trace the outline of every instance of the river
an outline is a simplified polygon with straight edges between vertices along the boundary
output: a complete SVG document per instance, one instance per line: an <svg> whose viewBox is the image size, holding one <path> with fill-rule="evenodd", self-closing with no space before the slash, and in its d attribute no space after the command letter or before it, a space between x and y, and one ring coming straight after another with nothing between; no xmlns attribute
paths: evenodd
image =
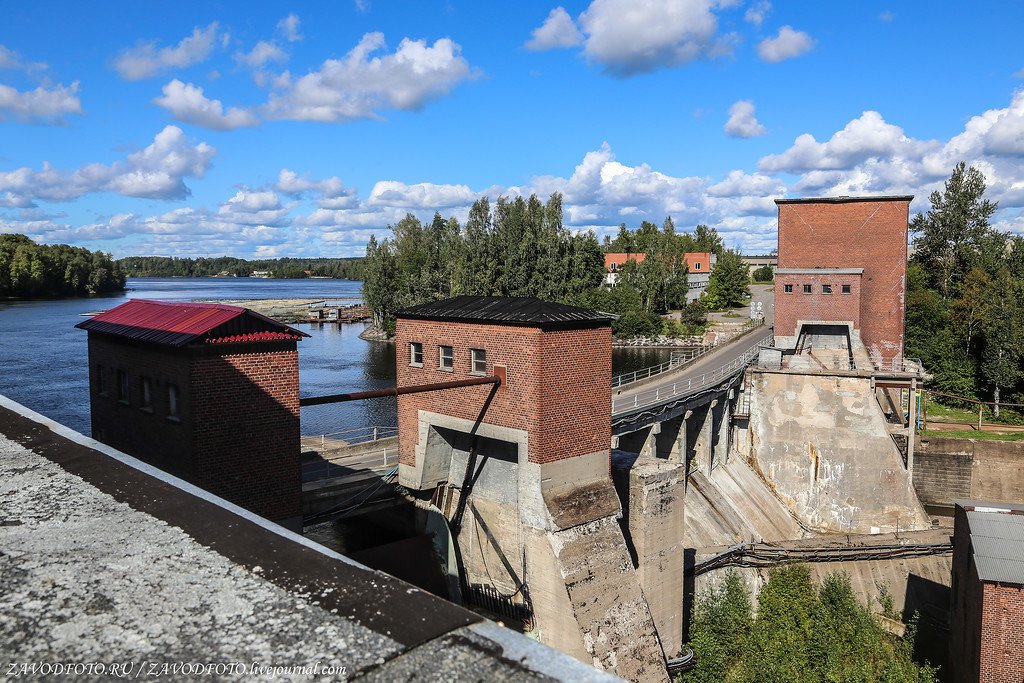
<svg viewBox="0 0 1024 683"><path fill-rule="evenodd" d="M183 301L282 298L337 299L361 297L361 282L325 279L284 280L244 278L162 279L129 279L127 293L82 299L0 302L0 393L84 434L90 434L87 355L87 333L74 328L84 313L111 308L128 298ZM395 345L367 342L358 337L365 325L299 325L295 325L312 336L299 342L300 392L302 396L369 390L395 385ZM373 425L392 426L396 423L396 400L389 398L306 408L301 412L303 434L320 434ZM656 349L616 349L613 353L614 373L628 372L665 361L669 352Z"/></svg>

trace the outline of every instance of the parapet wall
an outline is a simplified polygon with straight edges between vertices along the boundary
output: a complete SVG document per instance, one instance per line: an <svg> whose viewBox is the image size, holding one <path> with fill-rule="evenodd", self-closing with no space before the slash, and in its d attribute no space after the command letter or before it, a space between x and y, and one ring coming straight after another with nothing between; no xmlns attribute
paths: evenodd
<svg viewBox="0 0 1024 683"><path fill-rule="evenodd" d="M914 487L923 502L938 505L951 505L956 498L1000 501L1024 501L1024 442L987 441L938 437L918 438L915 459Z"/></svg>
<svg viewBox="0 0 1024 683"><path fill-rule="evenodd" d="M926 528L927 516L915 493L902 458L893 441L872 390L869 378L833 375L816 375L758 370L751 374L751 458L779 496L803 523L817 530L850 533L873 533Z"/></svg>

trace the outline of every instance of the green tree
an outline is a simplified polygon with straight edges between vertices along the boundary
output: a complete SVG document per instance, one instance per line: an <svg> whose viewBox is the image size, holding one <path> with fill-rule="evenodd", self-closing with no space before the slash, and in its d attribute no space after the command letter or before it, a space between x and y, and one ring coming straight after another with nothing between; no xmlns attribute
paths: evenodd
<svg viewBox="0 0 1024 683"><path fill-rule="evenodd" d="M719 256L712 272L703 298L706 306L711 309L722 309L734 307L745 304L749 296L749 269L742 260L738 252L726 250Z"/></svg>
<svg viewBox="0 0 1024 683"><path fill-rule="evenodd" d="M754 270L752 274L753 281L758 283L765 282L773 282L774 272L771 265L766 264Z"/></svg>
<svg viewBox="0 0 1024 683"><path fill-rule="evenodd" d="M980 367L982 377L987 384L992 387L995 419L1000 417L1000 389L1013 387L1023 379L1022 355L1024 351L1024 307L1021 302L1022 289L1020 283L1014 280L1007 268L998 273L989 293L991 301L985 323L985 337Z"/></svg>
<svg viewBox="0 0 1024 683"><path fill-rule="evenodd" d="M697 597L690 629L690 645L696 657L697 667L683 674L683 683L717 683L727 680L730 671L737 663L742 653L751 628L752 610L750 599L739 573L734 570L727 570L722 584Z"/></svg>

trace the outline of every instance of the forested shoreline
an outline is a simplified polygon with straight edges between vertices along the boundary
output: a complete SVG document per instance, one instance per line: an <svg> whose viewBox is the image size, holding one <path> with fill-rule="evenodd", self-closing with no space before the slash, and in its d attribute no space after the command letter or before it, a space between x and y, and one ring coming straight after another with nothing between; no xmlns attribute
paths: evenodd
<svg viewBox="0 0 1024 683"><path fill-rule="evenodd" d="M125 273L109 254L66 245L49 245L37 244L25 235L17 234L1 234L0 239L0 298L44 298L77 297L124 291Z"/></svg>
<svg viewBox="0 0 1024 683"><path fill-rule="evenodd" d="M263 273L265 277L299 279L309 277L325 277L338 279L361 280L364 259L360 257L346 258L285 258L250 260L234 257L188 258L153 256L134 256L120 259L118 263L128 277L157 277L161 278L178 277L198 278L223 276L248 277L256 273Z"/></svg>

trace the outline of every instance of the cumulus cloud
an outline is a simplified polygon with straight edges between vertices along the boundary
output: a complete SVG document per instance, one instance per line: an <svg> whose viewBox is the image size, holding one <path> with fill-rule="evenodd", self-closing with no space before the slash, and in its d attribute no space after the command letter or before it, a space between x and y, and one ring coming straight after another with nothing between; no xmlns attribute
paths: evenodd
<svg viewBox="0 0 1024 683"><path fill-rule="evenodd" d="M429 101L448 94L459 83L475 75L469 64L461 55L461 47L451 39L442 38L429 45L423 40L403 39L394 53L374 56L376 52L386 47L382 33L367 33L344 58L325 61L319 69L293 80L287 72L273 82L275 90L263 110L268 118L333 122L370 118L379 120L381 109L419 110Z"/></svg>
<svg viewBox="0 0 1024 683"><path fill-rule="evenodd" d="M533 31L531 39L525 43L525 47L531 50L540 51L558 48L565 48L578 45L582 42L583 37L573 20L562 6L552 9L544 23Z"/></svg>
<svg viewBox="0 0 1024 683"><path fill-rule="evenodd" d="M65 116L69 114L82 114L82 108L78 96L79 82L75 81L70 86L58 85L49 88L41 86L29 91L20 91L8 85L0 84L0 120L11 119L24 122L52 124L61 124L65 122Z"/></svg>
<svg viewBox="0 0 1024 683"><path fill-rule="evenodd" d="M184 182L184 178L203 178L217 150L204 142L195 144L187 140L180 128L168 126L157 134L151 144L121 160L108 165L92 163L71 171L60 171L45 161L39 171L24 167L0 173L0 196L10 197L10 201L26 204L34 200L69 201L90 193L110 192L126 196L156 199L181 199L191 194Z"/></svg>
<svg viewBox="0 0 1024 683"><path fill-rule="evenodd" d="M602 65L607 73L623 77L688 63L704 56L716 56L732 52L728 41L716 37L718 23L711 0L594 0L580 16L579 24L586 37L584 43L584 54L590 62Z"/></svg>
<svg viewBox="0 0 1024 683"><path fill-rule="evenodd" d="M467 185L452 185L429 183L419 183L408 185L398 181L378 181L372 189L366 204L373 206L383 206L403 208L439 209L471 204L477 196Z"/></svg>
<svg viewBox="0 0 1024 683"><path fill-rule="evenodd" d="M771 3L767 0L761 0L749 6L744 15L744 20L756 26L760 26L771 10Z"/></svg>
<svg viewBox="0 0 1024 683"><path fill-rule="evenodd" d="M41 62L31 62L25 61L19 53L0 44L0 69L20 70L30 74L48 69L48 64Z"/></svg>
<svg viewBox="0 0 1024 683"><path fill-rule="evenodd" d="M782 27L775 37L765 39L758 44L757 49L759 57L766 62L775 63L799 56L807 52L813 47L814 41L807 33L793 29L787 25Z"/></svg>
<svg viewBox="0 0 1024 683"><path fill-rule="evenodd" d="M724 127L725 133L731 137L748 138L759 136L765 134L765 128L755 117L755 106L751 100L739 100L732 105L729 110L729 117Z"/></svg>
<svg viewBox="0 0 1024 683"><path fill-rule="evenodd" d="M163 87L163 96L154 99L155 103L169 112L175 120L216 130L228 130L256 125L260 122L255 115L247 110L235 107L231 107L225 110L220 100L206 98L201 87L175 79Z"/></svg>
<svg viewBox="0 0 1024 683"><path fill-rule="evenodd" d="M260 41L248 52L243 52L235 55L236 61L251 68L260 68L270 62L279 62L287 60L288 54L274 43L270 41Z"/></svg>
<svg viewBox="0 0 1024 683"><path fill-rule="evenodd" d="M123 50L114 61L114 67L121 77L127 80L140 80L154 76L168 68L182 68L203 62L209 57L216 45L218 32L218 24L214 22L204 28L195 27L191 35L184 37L175 47L158 47L155 42L140 43L134 47Z"/></svg>
<svg viewBox="0 0 1024 683"><path fill-rule="evenodd" d="M346 187L342 181L336 176L320 180L315 180L307 176L301 176L297 173L289 169L280 169L277 183L273 186L275 190L289 196L298 198L308 196L314 197L318 206L325 209L347 209L356 206L358 202L355 189Z"/></svg>
<svg viewBox="0 0 1024 683"><path fill-rule="evenodd" d="M295 42L303 40L303 36L300 31L300 19L296 14L291 13L280 20L277 25L277 29L288 42Z"/></svg>

